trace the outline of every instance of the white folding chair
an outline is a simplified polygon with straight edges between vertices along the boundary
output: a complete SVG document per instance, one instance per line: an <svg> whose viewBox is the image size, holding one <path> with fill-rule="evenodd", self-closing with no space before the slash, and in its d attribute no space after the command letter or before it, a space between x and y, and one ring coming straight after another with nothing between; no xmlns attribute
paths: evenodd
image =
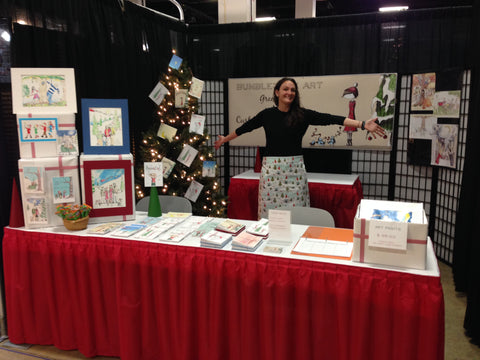
<svg viewBox="0 0 480 360"><path fill-rule="evenodd" d="M181 212L192 213L192 206L189 200L183 197L178 196L166 195L159 195L160 206L163 213L172 212ZM140 199L136 205L136 211L148 211L149 202L150 200L150 196L145 196L144 198Z"/></svg>
<svg viewBox="0 0 480 360"><path fill-rule="evenodd" d="M291 220L292 224L310 225L315 226L331 227L335 227L335 221L332 215L326 210L318 208L308 207L297 207L288 206L282 207L276 209L283 210L287 210L291 211Z"/></svg>

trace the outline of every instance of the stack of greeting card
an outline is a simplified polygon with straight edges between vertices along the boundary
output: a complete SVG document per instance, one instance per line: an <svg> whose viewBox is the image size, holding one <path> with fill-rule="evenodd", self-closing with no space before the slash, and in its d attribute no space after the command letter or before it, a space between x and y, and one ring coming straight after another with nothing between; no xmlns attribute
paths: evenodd
<svg viewBox="0 0 480 360"><path fill-rule="evenodd" d="M264 237L251 234L247 232L242 232L237 236L233 238L232 245L232 249L235 250L245 251L252 252L256 251L258 247L262 244Z"/></svg>
<svg viewBox="0 0 480 360"><path fill-rule="evenodd" d="M62 225L62 219L55 214L57 204L80 203L81 198L78 170L78 147L77 132L75 127L76 99L74 70L70 68L11 68L12 88L12 108L17 117L17 121L20 157L18 164L25 224L26 228L35 228Z"/></svg>
<svg viewBox="0 0 480 360"><path fill-rule="evenodd" d="M219 249L224 247L231 239L232 241L232 235L227 233L214 230L212 230L202 236L200 240L200 244L202 247L206 247Z"/></svg>
<svg viewBox="0 0 480 360"><path fill-rule="evenodd" d="M128 103L126 99L82 99L82 117L83 151L80 157L80 166L83 201L93 207L90 213L90 222L96 223L101 222L133 220L135 218L134 180L133 169L133 157L130 153L130 145L128 111Z"/></svg>

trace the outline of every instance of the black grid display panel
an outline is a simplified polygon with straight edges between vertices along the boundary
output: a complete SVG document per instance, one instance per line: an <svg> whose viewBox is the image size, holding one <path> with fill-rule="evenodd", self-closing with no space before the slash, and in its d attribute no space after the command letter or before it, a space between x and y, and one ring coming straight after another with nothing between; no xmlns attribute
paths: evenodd
<svg viewBox="0 0 480 360"><path fill-rule="evenodd" d="M225 109L225 87L223 81L205 81L202 95L199 101L199 114L206 116L205 125L209 134L208 146L214 147L214 143L218 135L224 135ZM222 146L221 148L215 151L215 160L217 163L220 184L223 190L225 187L225 147Z"/></svg>
<svg viewBox="0 0 480 360"><path fill-rule="evenodd" d="M389 182L390 156L390 151L354 150L356 151L352 151L352 173L358 175L362 185L363 194L364 198L383 200L388 200Z"/></svg>
<svg viewBox="0 0 480 360"><path fill-rule="evenodd" d="M438 180L436 204L434 238L436 256L451 265L453 261L453 254L456 218L458 207L458 201L460 197L461 187L465 157L467 128L468 120L468 106L470 99L470 81L471 71L464 71L462 78L461 102L458 134L457 163L456 169L440 168L438 174Z"/></svg>

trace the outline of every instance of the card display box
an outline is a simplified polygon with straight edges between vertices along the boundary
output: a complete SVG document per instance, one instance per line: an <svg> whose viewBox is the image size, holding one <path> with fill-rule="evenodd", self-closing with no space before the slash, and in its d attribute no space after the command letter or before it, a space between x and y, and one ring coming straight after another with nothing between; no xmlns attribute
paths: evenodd
<svg viewBox="0 0 480 360"><path fill-rule="evenodd" d="M132 154L109 155L98 155L82 154L80 157L80 165L82 196L84 202L92 206L92 210L90 213L90 222L94 223L131 220L135 220L135 209L133 163L133 158Z"/></svg>
<svg viewBox="0 0 480 360"><path fill-rule="evenodd" d="M54 157L59 156L57 148L57 130L75 130L75 114L48 115L34 116L30 115L17 115L17 126L19 141L20 158L27 158ZM78 144L75 144L77 148L78 150Z"/></svg>
<svg viewBox="0 0 480 360"><path fill-rule="evenodd" d="M352 260L359 262L418 269L425 269L428 231L428 221L422 206L422 204L387 201L366 200L362 200L358 207L356 216L354 220L354 243ZM406 250L391 249L383 247L371 246L369 243L369 230L371 221L377 221L368 216L361 216L370 213L361 208L393 210L398 209L401 214L411 206L416 209L415 213L410 223L407 223L407 241ZM381 221L392 222L394 221L381 220Z"/></svg>
<svg viewBox="0 0 480 360"><path fill-rule="evenodd" d="M28 159L19 159L18 163L25 227L28 228L37 228L63 225L63 219L55 214L57 205L64 202L58 196L58 187L54 195L55 180L59 178L69 178L68 195L64 204L79 204L81 200L78 159L78 156L67 156L65 157L52 157Z"/></svg>

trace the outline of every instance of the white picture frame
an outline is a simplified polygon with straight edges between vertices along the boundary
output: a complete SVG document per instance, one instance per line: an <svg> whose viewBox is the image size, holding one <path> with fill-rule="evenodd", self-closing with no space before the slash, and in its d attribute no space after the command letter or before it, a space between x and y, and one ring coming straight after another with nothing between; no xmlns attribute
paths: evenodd
<svg viewBox="0 0 480 360"><path fill-rule="evenodd" d="M73 68L11 68L12 100L12 109L14 114L33 114L37 115L46 114L71 114L77 112L77 103L75 85L75 77Z"/></svg>

